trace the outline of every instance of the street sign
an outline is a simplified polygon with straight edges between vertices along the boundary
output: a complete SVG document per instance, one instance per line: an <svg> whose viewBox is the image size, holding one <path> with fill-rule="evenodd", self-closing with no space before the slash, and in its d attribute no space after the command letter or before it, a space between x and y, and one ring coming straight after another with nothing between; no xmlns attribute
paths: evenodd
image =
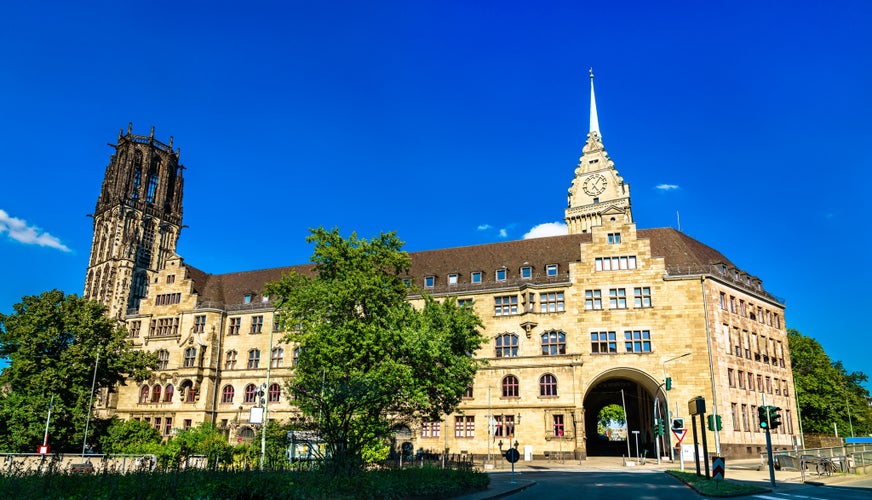
<svg viewBox="0 0 872 500"><path fill-rule="evenodd" d="M681 428L683 429L672 429L672 431L678 443L681 443L685 437L687 433L687 429L685 428Z"/></svg>
<svg viewBox="0 0 872 500"><path fill-rule="evenodd" d="M37 453L40 454L49 454L51 448L47 445L39 445L37 449Z"/></svg>
<svg viewBox="0 0 872 500"><path fill-rule="evenodd" d="M725 461L723 457L714 457L712 460L712 473L713 479L718 480L724 480L725 465Z"/></svg>
<svg viewBox="0 0 872 500"><path fill-rule="evenodd" d="M509 462L513 464L517 462L520 458L520 454L517 449L513 448L511 448L505 452L505 459Z"/></svg>
<svg viewBox="0 0 872 500"><path fill-rule="evenodd" d="M494 436L498 425L498 421L493 417L491 417L488 427L488 432L490 436Z"/></svg>

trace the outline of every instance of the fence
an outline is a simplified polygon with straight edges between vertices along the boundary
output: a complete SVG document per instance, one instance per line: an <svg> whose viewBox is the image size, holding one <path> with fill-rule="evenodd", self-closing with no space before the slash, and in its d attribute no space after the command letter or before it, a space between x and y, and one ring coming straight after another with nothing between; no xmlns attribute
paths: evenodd
<svg viewBox="0 0 872 500"><path fill-rule="evenodd" d="M156 456L151 454L133 455L59 454L13 453L0 453L0 473L5 474L32 473L64 472L79 473L110 472L130 473L128 472L153 472L157 464Z"/></svg>
<svg viewBox="0 0 872 500"><path fill-rule="evenodd" d="M849 444L844 446L798 450L791 452L786 451L778 452L773 455L773 461L776 469L800 470L804 482L807 474L814 474L818 476L835 474L839 473L844 474L859 472L866 472L866 468L872 465L872 444ZM766 454L761 454L761 462L765 467L768 461Z"/></svg>

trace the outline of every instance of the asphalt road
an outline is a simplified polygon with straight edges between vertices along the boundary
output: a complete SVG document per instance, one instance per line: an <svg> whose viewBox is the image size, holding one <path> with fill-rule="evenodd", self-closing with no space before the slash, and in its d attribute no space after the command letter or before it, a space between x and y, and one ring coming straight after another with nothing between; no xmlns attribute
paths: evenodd
<svg viewBox="0 0 872 500"><path fill-rule="evenodd" d="M697 500L702 498L684 484L660 471L636 471L632 472L524 472L524 478L535 480L537 484L521 492L510 496L511 499L532 499L543 500L576 499L593 500L603 499L612 500Z"/></svg>

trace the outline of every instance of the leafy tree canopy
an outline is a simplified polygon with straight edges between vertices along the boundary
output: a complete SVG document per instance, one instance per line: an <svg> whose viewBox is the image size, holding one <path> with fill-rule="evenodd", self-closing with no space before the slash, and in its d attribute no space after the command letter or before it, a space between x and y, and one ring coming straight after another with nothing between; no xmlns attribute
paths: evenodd
<svg viewBox="0 0 872 500"><path fill-rule="evenodd" d="M599 434L605 434L607 429L614 426L623 426L625 422L625 414L622 406L615 404L610 404L601 409L597 417L597 428Z"/></svg>
<svg viewBox="0 0 872 500"><path fill-rule="evenodd" d="M311 229L308 241L316 245L311 260L315 265L315 275L291 274L267 287L268 293L279 301L279 310L286 330L291 331L286 341L300 344L301 354L289 387L302 411L311 417L331 456L331 465L337 473L354 473L363 465L365 453L378 448L394 426L413 418L438 419L456 409L467 386L471 384L480 362L471 355L482 346L481 322L470 309L459 307L454 300L437 301L425 296L416 308L407 299L410 289L403 281L409 270L410 258L394 232L368 240L352 235L346 240L337 230Z"/></svg>
<svg viewBox="0 0 872 500"><path fill-rule="evenodd" d="M869 393L862 384L868 380L867 375L861 372L848 372L840 361L833 362L818 341L793 329L788 329L788 338L791 361L796 386L795 388L801 415L802 430L806 433L834 433L834 422L838 427L840 436L850 436L852 426L855 435L869 435L872 431L872 409L868 404Z"/></svg>
<svg viewBox="0 0 872 500"><path fill-rule="evenodd" d="M42 442L50 400L54 396L49 433L49 443L55 450L81 450L91 394L91 385L96 363L96 388L111 388L124 382L127 375L142 380L157 363L153 354L131 349L124 326L105 316L105 308L96 302L52 290L37 296L27 296L14 306L14 314L0 316L0 356L8 358L10 363L0 374L0 450L12 452L34 452Z"/></svg>

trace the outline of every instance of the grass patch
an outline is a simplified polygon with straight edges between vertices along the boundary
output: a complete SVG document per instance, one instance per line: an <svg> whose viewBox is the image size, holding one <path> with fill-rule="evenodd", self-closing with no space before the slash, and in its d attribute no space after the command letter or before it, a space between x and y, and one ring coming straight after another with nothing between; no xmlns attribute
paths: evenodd
<svg viewBox="0 0 872 500"><path fill-rule="evenodd" d="M73 475L65 473L26 473L4 476L0 482L0 498L89 499L271 499L367 499L442 498L469 493L487 488L489 477L481 471L444 469L425 467L396 470L377 470L367 471L351 478L330 477L318 471L219 471L197 470L119 474Z"/></svg>
<svg viewBox="0 0 872 500"><path fill-rule="evenodd" d="M768 489L746 484L734 482L728 480L716 481L712 479L708 479L704 476L697 476L695 473L675 470L668 470L667 473L683 482L695 490L702 495L713 497L730 497L754 494L769 491Z"/></svg>

